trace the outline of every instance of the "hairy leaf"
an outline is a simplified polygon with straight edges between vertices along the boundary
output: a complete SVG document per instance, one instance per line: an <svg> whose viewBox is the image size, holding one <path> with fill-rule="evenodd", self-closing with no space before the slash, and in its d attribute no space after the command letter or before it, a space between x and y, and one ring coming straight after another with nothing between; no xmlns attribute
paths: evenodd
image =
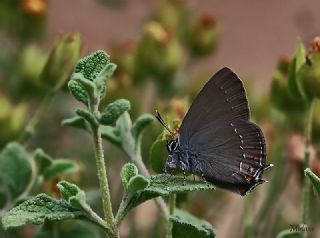
<svg viewBox="0 0 320 238"><path fill-rule="evenodd" d="M98 124L98 122L93 114L89 111L85 109L81 108L80 108L76 110L76 114L83 118L89 123L91 124L89 125L93 125L97 126Z"/></svg>
<svg viewBox="0 0 320 238"><path fill-rule="evenodd" d="M130 103L128 100L124 99L119 99L107 105L107 106L101 115L100 122L104 125L110 125L114 124L121 115L126 111L130 110Z"/></svg>
<svg viewBox="0 0 320 238"><path fill-rule="evenodd" d="M318 195L319 197L320 195L320 179L317 175L312 172L310 168L308 168L304 170L305 174L311 182L314 188Z"/></svg>
<svg viewBox="0 0 320 238"><path fill-rule="evenodd" d="M53 159L52 158L52 157L47 154L40 148L39 148L35 150L34 154L34 158L37 165L38 173L41 174L42 174L45 169L52 164Z"/></svg>
<svg viewBox="0 0 320 238"><path fill-rule="evenodd" d="M107 140L116 145L119 146L121 145L121 141L120 132L118 128L116 128L109 126L101 126L101 135L103 139Z"/></svg>
<svg viewBox="0 0 320 238"><path fill-rule="evenodd" d="M110 62L109 56L103 51L99 50L91 54L90 55L79 60L77 64L71 77L72 80L79 80L84 79L90 81L94 83L97 89L100 98L104 97L105 93L105 82L106 78L110 77L113 73L116 68L116 65Z"/></svg>
<svg viewBox="0 0 320 238"><path fill-rule="evenodd" d="M149 184L149 180L143 176L141 175L136 175L130 179L128 184L127 187L128 193L133 193L138 191L141 190L145 189Z"/></svg>
<svg viewBox="0 0 320 238"><path fill-rule="evenodd" d="M89 132L91 132L91 128L90 125L83 117L75 116L76 117L69 118L62 121L62 125L65 126L69 126L85 130Z"/></svg>
<svg viewBox="0 0 320 238"><path fill-rule="evenodd" d="M150 114L146 114L142 115L138 118L137 118L132 127L132 131L133 137L137 140L138 140L142 133L145 127L150 124L150 123L154 121L154 116Z"/></svg>
<svg viewBox="0 0 320 238"><path fill-rule="evenodd" d="M27 224L31 224L38 225L43 224L45 220L54 221L61 221L69 219L81 218L85 218L85 213L78 209L71 206L64 200L57 200L52 198L45 194L41 194L37 196L20 204L12 209L7 213L6 213L2 219L2 223L4 228L5 229L22 226Z"/></svg>
<svg viewBox="0 0 320 238"><path fill-rule="evenodd" d="M120 175L122 180L123 185L127 190L128 184L131 178L137 175L138 175L138 168L132 163L127 163L122 167Z"/></svg>
<svg viewBox="0 0 320 238"><path fill-rule="evenodd" d="M188 192L193 191L198 191L202 190L215 189L213 185L202 182L196 181L186 180L182 177L163 174L152 176L149 179L149 185L144 189L131 194L129 192L128 196L126 206L123 210L123 216L129 212L133 208L146 201L159 196L167 196L171 194L178 193Z"/></svg>
<svg viewBox="0 0 320 238"><path fill-rule="evenodd" d="M204 220L200 219L185 211L178 209L177 209L174 214L170 216L170 220L173 224L172 233L173 237L178 238L192 237L203 238L211 238L215 237L215 231L212 226L211 224Z"/></svg>
<svg viewBox="0 0 320 238"><path fill-rule="evenodd" d="M77 164L74 161L66 159L56 159L52 161L52 163L48 168L44 170L44 175L45 179L50 179L61 174L66 173L72 173L77 172L79 168Z"/></svg>
<svg viewBox="0 0 320 238"><path fill-rule="evenodd" d="M12 199L17 197L24 192L30 181L32 172L32 167L30 162L29 157L25 149L18 143L12 142L7 145L3 150L0 155L0 175L6 185L9 189L11 193Z"/></svg>
<svg viewBox="0 0 320 238"><path fill-rule="evenodd" d="M59 189L62 197L67 201L73 205L77 207L79 206L81 207L86 206L86 197L84 191L81 190L77 185L70 183L66 181L60 181L57 186L58 186Z"/></svg>
<svg viewBox="0 0 320 238"><path fill-rule="evenodd" d="M83 104L88 105L89 99L89 98L88 94L85 89L80 82L79 82L75 80L70 80L68 83L68 87L71 94L80 102L85 103Z"/></svg>

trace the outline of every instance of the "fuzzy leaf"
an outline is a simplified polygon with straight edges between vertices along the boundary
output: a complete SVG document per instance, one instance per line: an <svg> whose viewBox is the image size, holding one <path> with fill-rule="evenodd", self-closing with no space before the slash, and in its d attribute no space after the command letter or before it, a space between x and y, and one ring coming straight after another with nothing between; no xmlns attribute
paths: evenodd
<svg viewBox="0 0 320 238"><path fill-rule="evenodd" d="M75 116L76 117L69 118L62 121L62 125L65 126L69 126L85 130L89 132L91 132L91 128L89 123L86 120L85 121L83 117Z"/></svg>
<svg viewBox="0 0 320 238"><path fill-rule="evenodd" d="M95 117L92 113L85 109L80 108L76 110L76 114L81 117L83 118L92 125L93 125L97 126L98 124L98 123Z"/></svg>
<svg viewBox="0 0 320 238"><path fill-rule="evenodd" d="M85 103L83 104L88 105L89 99L87 98L89 98L88 94L84 88L81 84L81 83L75 80L70 80L68 83L68 87L71 94L80 102Z"/></svg>
<svg viewBox="0 0 320 238"><path fill-rule="evenodd" d="M73 74L72 79L77 79L82 78L94 82L100 97L101 98L105 95L105 82L106 78L111 76L116 68L116 65L110 62L109 56L103 51L99 50L91 54L90 55L79 60L76 66Z"/></svg>
<svg viewBox="0 0 320 238"><path fill-rule="evenodd" d="M216 236L215 234L215 230L213 228L211 224L204 220L200 219L185 211L179 209L178 208L174 214L170 216L170 220L173 224L172 233L173 237L178 238L192 237L203 238L212 238Z"/></svg>
<svg viewBox="0 0 320 238"><path fill-rule="evenodd" d="M61 174L66 173L73 173L78 171L78 169L79 169L77 164L71 160L65 159L56 159L54 160L53 160L51 165L46 169L44 171L44 178L47 180L55 177Z"/></svg>
<svg viewBox="0 0 320 238"><path fill-rule="evenodd" d="M27 224L31 224L38 225L43 224L45 220L54 221L61 221L69 219L81 218L85 218L85 213L78 209L71 206L64 200L57 200L52 198L45 194L40 194L33 198L24 202L10 210L8 213L6 213L2 219L2 222L4 229L19 227Z"/></svg>
<svg viewBox="0 0 320 238"><path fill-rule="evenodd" d="M141 175L136 175L130 179L128 184L127 185L127 189L128 193L133 193L138 191L141 190L145 189L149 184L149 180L143 176Z"/></svg>
<svg viewBox="0 0 320 238"><path fill-rule="evenodd" d="M164 141L162 140L156 140L152 145L150 151L150 160L152 168L156 173L163 173L166 160L168 156L168 153L166 149L166 145Z"/></svg>
<svg viewBox="0 0 320 238"><path fill-rule="evenodd" d="M128 198L126 206L123 210L123 216L129 212L133 208L146 201L159 196L169 196L170 194L187 192L194 191L206 190L211 189L216 189L213 185L202 182L196 181L187 180L185 181L183 177L163 174L152 176L149 179L149 185L144 189L128 195Z"/></svg>
<svg viewBox="0 0 320 238"><path fill-rule="evenodd" d="M67 201L73 205L77 207L79 206L81 207L85 206L86 202L86 197L84 191L81 190L77 185L70 183L66 181L60 181L57 185L57 186L59 189L62 197Z"/></svg>
<svg viewBox="0 0 320 238"><path fill-rule="evenodd" d="M305 62L305 58L306 52L303 43L300 41L298 41L296 50L295 55L291 62L289 67L288 84L291 93L294 97L298 98L302 98L304 97L304 93L301 84L302 83L298 81L297 74L301 67Z"/></svg>
<svg viewBox="0 0 320 238"><path fill-rule="evenodd" d="M0 174L5 184L9 189L11 193L12 199L17 197L24 192L30 181L32 172L32 167L30 162L29 157L25 149L18 143L12 142L7 145L3 150L0 155Z"/></svg>
<svg viewBox="0 0 320 238"><path fill-rule="evenodd" d="M101 126L101 135L103 139L107 140L116 145L119 146L121 145L121 141L120 132L118 128L116 128L109 126Z"/></svg>
<svg viewBox="0 0 320 238"><path fill-rule="evenodd" d="M138 140L140 136L141 136L144 129L147 126L152 122L154 121L154 116L150 114L146 114L142 115L138 118L137 118L132 127L132 133L135 140Z"/></svg>
<svg viewBox="0 0 320 238"><path fill-rule="evenodd" d="M82 222L72 221L67 221L69 222L64 222L64 224L56 224L58 223L52 224L47 224L37 233L35 238L51 238L57 236L55 237L64 238L98 238L100 237L99 232L100 231L95 228L97 227L93 227L86 225L84 226ZM56 228L58 229L53 229L53 225Z"/></svg>
<svg viewBox="0 0 320 238"><path fill-rule="evenodd" d="M127 190L128 184L131 178L137 175L138 175L138 168L132 163L127 163L122 167L120 175L122 180L123 185Z"/></svg>
<svg viewBox="0 0 320 238"><path fill-rule="evenodd" d="M34 154L34 158L37 165L38 173L41 174L42 174L45 169L51 165L53 160L52 157L47 154L40 148L39 148L35 150Z"/></svg>
<svg viewBox="0 0 320 238"><path fill-rule="evenodd" d="M317 175L312 172L310 168L306 168L304 172L305 172L305 176L307 176L310 180L314 188L317 193L318 196L320 196L320 179Z"/></svg>
<svg viewBox="0 0 320 238"><path fill-rule="evenodd" d="M117 127L120 133L121 143L121 148L125 151L127 155L131 155L135 153L135 141L134 139L131 131L132 127L132 122L130 116L128 112L124 112L119 118L116 123L116 129Z"/></svg>
<svg viewBox="0 0 320 238"><path fill-rule="evenodd" d="M101 116L100 120L101 124L106 125L110 125L114 124L121 115L126 111L130 110L130 103L128 100L124 99L121 99L117 100L112 103L108 104L108 105L102 113Z"/></svg>

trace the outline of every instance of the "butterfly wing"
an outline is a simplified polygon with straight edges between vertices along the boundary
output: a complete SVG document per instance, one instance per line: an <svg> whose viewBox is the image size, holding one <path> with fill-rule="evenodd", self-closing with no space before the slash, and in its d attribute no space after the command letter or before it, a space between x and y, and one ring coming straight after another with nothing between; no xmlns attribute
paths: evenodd
<svg viewBox="0 0 320 238"><path fill-rule="evenodd" d="M192 163L197 165L192 168L194 173L201 175L207 180L223 188L238 192L243 195L252 190L254 187L263 182L261 178L264 169L270 166L266 164L266 151L264 137L262 132L259 127L250 121L249 108L244 87L240 79L229 68L223 68L214 75L203 88L197 97L194 101L181 125L179 138L180 146L186 151L194 155Z"/></svg>

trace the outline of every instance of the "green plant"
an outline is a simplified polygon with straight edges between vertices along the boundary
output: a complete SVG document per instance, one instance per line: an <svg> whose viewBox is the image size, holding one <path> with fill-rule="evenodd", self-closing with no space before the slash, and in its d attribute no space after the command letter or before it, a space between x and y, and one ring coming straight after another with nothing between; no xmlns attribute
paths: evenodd
<svg viewBox="0 0 320 238"><path fill-rule="evenodd" d="M129 101L121 99L109 104L100 112L100 102L107 95L106 81L116 69L116 65L110 62L109 56L104 51L99 51L79 60L68 84L71 94L80 102L84 104L85 108L76 109L77 116L63 121L63 125L71 126L82 129L91 134L95 151L95 159L103 206L104 218L100 217L90 206L87 201L85 192L76 185L66 181L60 181L57 185L61 198L57 199L45 194L40 194L24 201L7 212L2 219L2 224L5 229L22 226L30 223L38 225L48 222L62 221L72 219L81 219L101 227L109 237L119 237L119 228L122 221L131 210L147 200L155 198L168 228L166 237L182 237L187 230L200 237L214 237L215 233L210 224L195 217L185 211L175 210L175 194L189 191L215 189L212 185L196 181L185 181L183 177L161 174L151 176L142 160L141 151L141 139L144 128L153 121L153 116L148 114L142 115L133 124L128 112L130 105ZM112 211L112 204L102 142L103 138L107 139L124 151L133 163L128 163L123 166L120 173L123 187L123 196L122 201L116 213ZM26 166L22 163L27 163L26 153L20 144L12 144L3 152L2 167L4 172L13 163L21 164L25 170L19 170L15 173L25 173L20 176L7 172L8 189L12 189L14 195L20 194L28 185L17 180L32 177L31 165ZM36 150L33 161L36 165L36 172L33 176L34 180L38 180L40 174L45 179L50 179L56 174L71 169L67 161L53 160L41 150ZM170 197L169 208L162 197ZM38 183L32 182L32 186Z"/></svg>

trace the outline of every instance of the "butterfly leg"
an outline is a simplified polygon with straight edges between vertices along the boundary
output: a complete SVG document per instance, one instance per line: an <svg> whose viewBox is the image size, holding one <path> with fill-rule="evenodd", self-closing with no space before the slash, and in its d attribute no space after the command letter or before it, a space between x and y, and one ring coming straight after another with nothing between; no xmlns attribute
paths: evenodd
<svg viewBox="0 0 320 238"><path fill-rule="evenodd" d="M200 168L201 176L203 180L207 185L209 188L210 186L206 179L205 179L203 171L201 167Z"/></svg>

